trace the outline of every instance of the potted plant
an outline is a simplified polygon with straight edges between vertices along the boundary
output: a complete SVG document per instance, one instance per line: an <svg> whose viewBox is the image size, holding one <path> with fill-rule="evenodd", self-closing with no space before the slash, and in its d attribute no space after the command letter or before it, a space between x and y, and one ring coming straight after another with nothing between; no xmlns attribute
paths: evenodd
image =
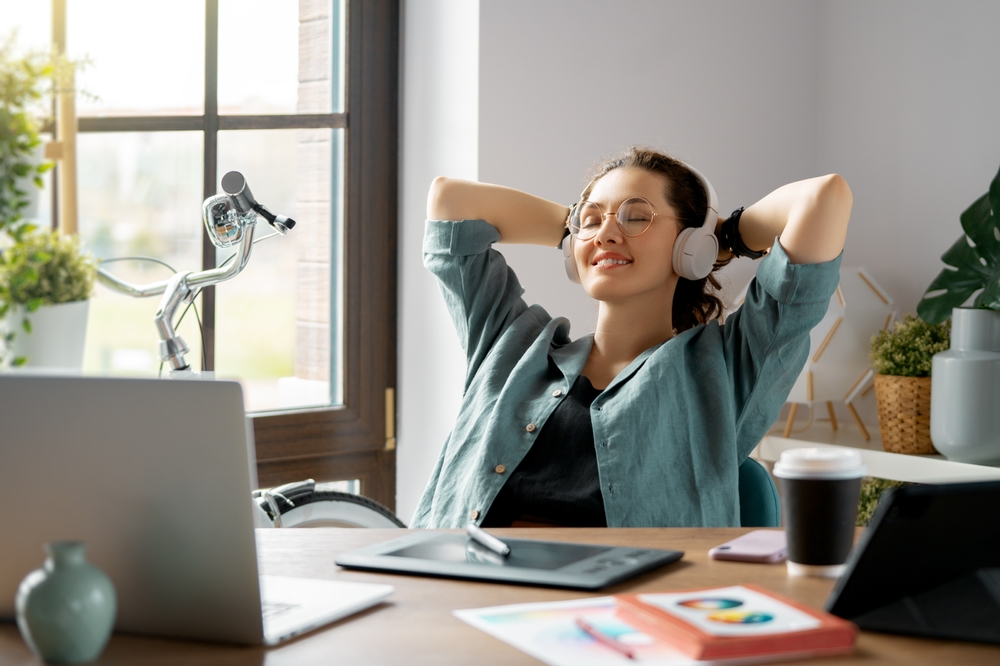
<svg viewBox="0 0 1000 666"><path fill-rule="evenodd" d="M980 197L961 214L960 220L964 233L941 258L946 266L930 285L917 308L924 320L936 322L952 316L951 349L934 357L933 364L933 391L936 397L932 403L931 434L935 445L948 459L961 462L995 464L1000 463L1000 411L996 407L996 396L1000 394L1000 228L1000 171L990 183L988 192ZM974 295L972 307L961 307Z"/></svg>
<svg viewBox="0 0 1000 666"><path fill-rule="evenodd" d="M80 251L76 239L56 237L23 217L30 204L30 188L42 188L42 176L52 165L38 159L39 138L37 115L43 110L41 103L58 67L54 60L40 54L15 55L15 37L12 33L0 46L0 366L20 365L30 361L34 364L79 367L82 356L82 342L86 319L86 301L92 293L96 269L94 260ZM82 315L82 330L74 336L67 329L80 328ZM68 350L78 348L80 352L67 355ZM66 60L61 68L73 67ZM78 343L66 342L77 337ZM46 344L54 336L54 344Z"/></svg>
<svg viewBox="0 0 1000 666"><path fill-rule="evenodd" d="M879 424L884 449L891 452L913 454L936 453L930 435L931 403L931 373L933 356L949 347L950 321L932 325L910 314L890 328L872 337L870 357L875 374L875 385Z"/></svg>
<svg viewBox="0 0 1000 666"><path fill-rule="evenodd" d="M35 230L18 235L17 241L0 253L0 315L4 315L5 325L4 341L11 365L28 363L49 367L80 368L82 364L83 346L90 297L93 291L96 277L96 261L89 254L81 253L78 238L61 236L55 232Z"/></svg>

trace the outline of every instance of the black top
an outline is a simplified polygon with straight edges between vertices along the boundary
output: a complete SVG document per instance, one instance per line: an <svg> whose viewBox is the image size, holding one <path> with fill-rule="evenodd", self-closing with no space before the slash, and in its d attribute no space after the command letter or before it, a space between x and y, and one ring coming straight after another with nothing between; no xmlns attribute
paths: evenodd
<svg viewBox="0 0 1000 666"><path fill-rule="evenodd" d="M586 376L580 375L567 395L551 414L529 452L512 473L494 500L482 522L483 527L505 527L518 520L574 527L607 527L599 477L590 412L591 403L601 391L594 388Z"/></svg>

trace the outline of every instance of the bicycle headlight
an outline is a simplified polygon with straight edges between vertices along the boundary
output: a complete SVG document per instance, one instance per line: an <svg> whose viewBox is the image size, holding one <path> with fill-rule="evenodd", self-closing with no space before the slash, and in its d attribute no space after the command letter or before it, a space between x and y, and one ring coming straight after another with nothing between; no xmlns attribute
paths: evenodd
<svg viewBox="0 0 1000 666"><path fill-rule="evenodd" d="M237 244L242 240L245 228L256 223L256 214L252 211L242 215L238 211L231 196L226 194L219 194L206 199L203 205L203 220L208 234L214 245L219 248L228 248Z"/></svg>

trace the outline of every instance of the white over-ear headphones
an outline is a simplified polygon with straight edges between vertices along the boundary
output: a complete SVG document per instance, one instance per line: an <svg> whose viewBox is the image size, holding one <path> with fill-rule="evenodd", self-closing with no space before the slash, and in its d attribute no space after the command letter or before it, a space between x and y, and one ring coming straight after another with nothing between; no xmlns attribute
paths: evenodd
<svg viewBox="0 0 1000 666"><path fill-rule="evenodd" d="M717 196L713 186L703 174L688 164L683 165L700 180L707 196L708 206L703 226L686 228L680 232L673 246L672 259L673 270L681 277L690 280L698 280L707 276L711 271L718 255L718 240L715 234L718 218L718 205ZM571 233L562 242L565 269L569 279L577 283L581 282L573 251L575 238Z"/></svg>

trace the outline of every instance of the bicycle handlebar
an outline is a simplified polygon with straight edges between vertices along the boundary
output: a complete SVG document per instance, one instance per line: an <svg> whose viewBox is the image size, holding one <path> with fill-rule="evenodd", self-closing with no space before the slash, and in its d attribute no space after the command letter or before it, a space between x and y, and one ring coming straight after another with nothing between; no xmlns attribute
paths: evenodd
<svg viewBox="0 0 1000 666"><path fill-rule="evenodd" d="M118 277L99 266L97 270L99 282L113 289L134 297L146 297L163 294L153 321L160 336L160 360L169 364L171 377L193 374L183 355L190 350L174 328L174 316L181 304L193 302L202 289L231 279L240 273L248 263L252 249L257 215L264 217L279 233L284 234L296 224L294 220L280 215L274 215L254 199L241 173L233 171L223 176L222 183L225 194L209 197L203 204L203 217L207 233L217 247L236 247L235 261L225 265L197 272L179 272L166 280L140 285L133 284Z"/></svg>

